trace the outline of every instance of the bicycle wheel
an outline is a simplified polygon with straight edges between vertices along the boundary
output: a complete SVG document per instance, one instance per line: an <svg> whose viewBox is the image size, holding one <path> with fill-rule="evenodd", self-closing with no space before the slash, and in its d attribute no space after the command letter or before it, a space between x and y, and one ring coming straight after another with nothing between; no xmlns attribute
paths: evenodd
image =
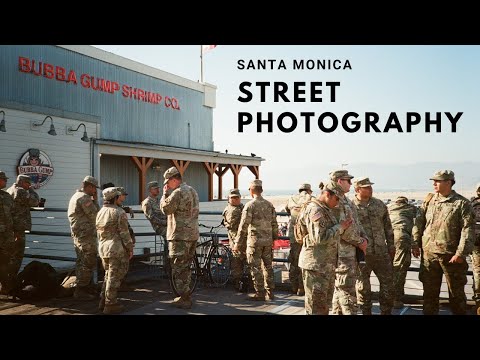
<svg viewBox="0 0 480 360"><path fill-rule="evenodd" d="M226 285L229 279L231 272L231 252L224 244L219 244L211 250L208 260L207 268L209 277L211 283L217 286L222 286Z"/></svg>
<svg viewBox="0 0 480 360"><path fill-rule="evenodd" d="M189 285L189 289L190 289L189 293L192 294L196 287L198 282L199 274L199 267L198 260L196 256L195 255L190 264L191 278L190 284ZM169 273L170 271L169 277L170 285L175 296L179 296L181 295L177 289L177 282L174 274L170 265Z"/></svg>

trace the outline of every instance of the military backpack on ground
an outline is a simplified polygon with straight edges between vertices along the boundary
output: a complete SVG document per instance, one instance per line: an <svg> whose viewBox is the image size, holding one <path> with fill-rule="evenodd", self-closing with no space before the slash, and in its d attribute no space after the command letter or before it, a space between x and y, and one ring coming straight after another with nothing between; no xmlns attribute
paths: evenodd
<svg viewBox="0 0 480 360"><path fill-rule="evenodd" d="M34 300L46 299L57 296L57 295L61 289L60 283L60 279L55 269L50 264L37 261L33 261L28 264L25 267L17 276L15 285L10 294L16 298Z"/></svg>

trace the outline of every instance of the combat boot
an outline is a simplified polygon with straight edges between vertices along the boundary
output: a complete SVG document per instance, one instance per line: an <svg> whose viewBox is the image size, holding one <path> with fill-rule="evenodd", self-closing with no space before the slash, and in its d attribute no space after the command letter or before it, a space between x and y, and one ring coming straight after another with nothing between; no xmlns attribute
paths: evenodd
<svg viewBox="0 0 480 360"><path fill-rule="evenodd" d="M263 293L258 293L258 292L252 295L249 295L248 300L257 301L265 301L265 294Z"/></svg>
<svg viewBox="0 0 480 360"><path fill-rule="evenodd" d="M404 307L404 303L400 300L395 300L394 303L394 308L396 309L400 309Z"/></svg>
<svg viewBox="0 0 480 360"><path fill-rule="evenodd" d="M304 296L305 294L305 292L303 288L299 288L297 292L297 295L300 296Z"/></svg>
<svg viewBox="0 0 480 360"><path fill-rule="evenodd" d="M122 304L116 303L114 304L105 304L103 311L104 314L115 314L122 313L125 309L125 308Z"/></svg>
<svg viewBox="0 0 480 360"><path fill-rule="evenodd" d="M95 299L95 295L91 294L86 288L87 287L81 287L77 286L75 289L73 297L76 299L81 300L91 300Z"/></svg>
<svg viewBox="0 0 480 360"><path fill-rule="evenodd" d="M175 307L183 309L191 309L192 305L192 301L190 295L182 295L178 301L177 298L175 298L173 303Z"/></svg>
<svg viewBox="0 0 480 360"><path fill-rule="evenodd" d="M365 315L372 315L372 311L371 308L364 308L366 309L362 309L362 314Z"/></svg>
<svg viewBox="0 0 480 360"><path fill-rule="evenodd" d="M274 295L272 290L266 290L266 299L270 301L273 301L274 299Z"/></svg>
<svg viewBox="0 0 480 360"><path fill-rule="evenodd" d="M105 299L104 297L100 297L99 305L98 308L99 312L103 312L103 311L105 307Z"/></svg>

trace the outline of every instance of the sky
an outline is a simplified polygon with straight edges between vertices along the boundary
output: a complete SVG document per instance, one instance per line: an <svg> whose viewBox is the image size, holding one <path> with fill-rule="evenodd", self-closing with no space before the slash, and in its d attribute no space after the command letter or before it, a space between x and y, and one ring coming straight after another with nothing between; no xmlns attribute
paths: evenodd
<svg viewBox="0 0 480 360"><path fill-rule="evenodd" d="M260 177L264 182L264 189L295 189L299 183L307 182L316 187L319 181L326 179L330 170L346 167L354 176L369 176L381 188L420 188L424 178L426 188L432 184L428 179L437 167L455 170L456 164L462 163L461 173L467 186L480 180L476 173L478 152L476 147L480 126L480 69L480 46L311 46L219 45L204 54L204 81L217 86L216 107L213 112L214 125L213 138L215 151L247 155L253 153L265 159L260 168ZM165 71L196 81L200 79L200 45L93 45L99 48ZM249 103L241 103L237 98L245 96L238 87L245 81L253 83L261 81L288 83L289 89L286 94L292 102L274 102L272 87L266 89L266 101L261 103L259 87L251 86L253 98ZM317 118L324 112L333 112L340 120L347 112L357 112L362 123L361 127L356 133L348 133L340 126L331 133L322 132L317 125ZM293 68L293 60L318 60L348 60L352 69L336 70L311 69L299 70ZM366 132L364 121L366 112L379 113L378 127L383 130L391 112L395 112L404 133L392 129L387 133ZM322 102L311 102L309 86L306 87L306 102L293 102L293 82L322 82ZM290 133L282 133L277 125L277 118L284 112L294 113L298 120L298 127ZM441 132L425 132L425 112L436 118L436 112L441 112ZM273 60L273 69L238 69L238 61L243 59L246 66L251 59L256 64L258 60ZM268 112L273 112L273 130L270 134L264 126L262 132L257 132L256 122L257 112L265 119ZM419 125L414 126L411 133L406 132L406 112L418 112L423 116ZM254 122L238 132L239 112L247 112L253 115ZM463 112L453 133L445 112L455 115L459 112ZM300 112L313 112L310 132L306 132L304 119ZM246 186L253 176L248 169L243 169L239 181ZM331 93L325 82L340 82L335 92L335 102L331 102ZM280 60L284 61L286 69L279 69ZM292 123L287 118L283 124L288 128ZM326 120L325 125L330 126L333 122Z"/></svg>

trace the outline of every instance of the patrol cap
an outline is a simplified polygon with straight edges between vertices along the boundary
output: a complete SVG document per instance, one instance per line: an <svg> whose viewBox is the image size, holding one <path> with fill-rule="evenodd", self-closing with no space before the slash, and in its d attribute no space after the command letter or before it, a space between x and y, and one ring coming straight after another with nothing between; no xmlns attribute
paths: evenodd
<svg viewBox="0 0 480 360"><path fill-rule="evenodd" d="M351 179L355 177L353 176L348 173L348 170L340 169L342 170L334 170L329 173L330 179L336 181L334 180L343 179Z"/></svg>
<svg viewBox="0 0 480 360"><path fill-rule="evenodd" d="M124 187L116 187L117 191L122 195L128 195L128 194L125 189Z"/></svg>
<svg viewBox="0 0 480 360"><path fill-rule="evenodd" d="M251 181L249 185L249 189L251 189L253 187L262 187L262 181L258 179L254 179L256 180Z"/></svg>
<svg viewBox="0 0 480 360"><path fill-rule="evenodd" d="M454 172L450 170L440 170L436 172L435 172L433 176L429 179L432 180L455 180Z"/></svg>
<svg viewBox="0 0 480 360"><path fill-rule="evenodd" d="M306 190L311 191L311 185L307 183L302 183L299 188L299 190Z"/></svg>
<svg viewBox="0 0 480 360"><path fill-rule="evenodd" d="M234 197L241 197L239 189L238 189L234 188L236 189L231 189L228 196L229 198Z"/></svg>
<svg viewBox="0 0 480 360"><path fill-rule="evenodd" d="M110 187L108 188L107 188L102 191L103 199L107 201L115 198L117 196L122 194L119 192L117 187Z"/></svg>
<svg viewBox="0 0 480 360"><path fill-rule="evenodd" d="M147 190L150 190L152 188L158 188L160 187L158 182L156 181L152 181L148 183L147 184Z"/></svg>
<svg viewBox="0 0 480 360"><path fill-rule="evenodd" d="M337 183L332 180L329 180L325 185L323 191L328 190L334 193L339 198L344 196L344 192L342 188Z"/></svg>
<svg viewBox="0 0 480 360"><path fill-rule="evenodd" d="M16 181L18 184L21 181L25 181L31 183L31 178L27 175L18 175Z"/></svg>
<svg viewBox="0 0 480 360"><path fill-rule="evenodd" d="M8 180L9 179L6 175L5 172L1 171L0 172L0 179Z"/></svg>
<svg viewBox="0 0 480 360"><path fill-rule="evenodd" d="M408 198L404 196L398 196L395 201L395 202L402 203L408 203Z"/></svg>
<svg viewBox="0 0 480 360"><path fill-rule="evenodd" d="M93 178L95 177L90 176L86 176L83 180L84 183L88 183L93 185L97 188L99 188L97 179Z"/></svg>
<svg viewBox="0 0 480 360"><path fill-rule="evenodd" d="M374 183L370 181L368 177L358 177L360 178L356 178L353 182L355 188L362 187L367 187L373 185Z"/></svg>
<svg viewBox="0 0 480 360"><path fill-rule="evenodd" d="M168 181L169 179L175 175L179 174L179 172L177 168L175 167L171 167L165 171L164 176L165 181L164 182L164 186Z"/></svg>

